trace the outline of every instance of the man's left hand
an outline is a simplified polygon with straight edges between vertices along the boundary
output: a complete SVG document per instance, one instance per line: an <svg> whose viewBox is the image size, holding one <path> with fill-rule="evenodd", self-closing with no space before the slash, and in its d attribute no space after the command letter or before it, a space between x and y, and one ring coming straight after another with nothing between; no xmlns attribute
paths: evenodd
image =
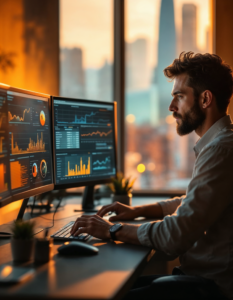
<svg viewBox="0 0 233 300"><path fill-rule="evenodd" d="M109 231L110 227L115 224L108 221L97 215L83 215L77 219L72 228L70 233L74 236L77 236L82 233L86 233L100 239L110 239L111 237Z"/></svg>

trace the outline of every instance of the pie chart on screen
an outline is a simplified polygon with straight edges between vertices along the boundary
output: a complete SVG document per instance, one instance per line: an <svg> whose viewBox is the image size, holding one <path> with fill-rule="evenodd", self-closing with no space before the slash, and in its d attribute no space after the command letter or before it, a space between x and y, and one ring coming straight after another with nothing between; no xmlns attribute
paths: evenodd
<svg viewBox="0 0 233 300"><path fill-rule="evenodd" d="M42 178L45 178L47 174L47 164L45 160L43 159L40 164L40 173Z"/></svg>
<svg viewBox="0 0 233 300"><path fill-rule="evenodd" d="M38 173L38 168L36 163L33 163L32 170L32 174L34 178L36 178Z"/></svg>
<svg viewBox="0 0 233 300"><path fill-rule="evenodd" d="M43 127L45 124L45 115L44 111L41 111L40 114L40 123Z"/></svg>

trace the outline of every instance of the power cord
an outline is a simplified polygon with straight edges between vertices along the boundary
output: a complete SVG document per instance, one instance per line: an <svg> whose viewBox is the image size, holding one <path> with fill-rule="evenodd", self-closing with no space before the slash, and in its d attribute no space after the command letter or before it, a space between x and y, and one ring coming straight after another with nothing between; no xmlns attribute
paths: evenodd
<svg viewBox="0 0 233 300"><path fill-rule="evenodd" d="M60 198L59 201L58 205L57 205L53 214L52 223L52 225L43 229L43 230L47 230L52 228L53 226L54 228L54 221L55 215L58 209L59 208L62 201L62 198Z"/></svg>
<svg viewBox="0 0 233 300"><path fill-rule="evenodd" d="M61 218L55 220L58 221L62 220L73 217L76 217L82 214L76 214L74 215L73 215ZM38 218L41 218L45 220L51 221L52 219L53 218L48 219L50 218L46 218L42 216L38 216Z"/></svg>
<svg viewBox="0 0 233 300"><path fill-rule="evenodd" d="M44 228L40 231L39 232L45 231L46 232L45 235L46 237L48 233L48 230L52 228L53 226L54 228L55 215L58 209L59 208L62 201L62 198L60 198L58 203L53 214L52 221L52 225L50 226L48 226ZM43 217L39 216L38 217L48 220L52 220L51 219L47 219Z"/></svg>

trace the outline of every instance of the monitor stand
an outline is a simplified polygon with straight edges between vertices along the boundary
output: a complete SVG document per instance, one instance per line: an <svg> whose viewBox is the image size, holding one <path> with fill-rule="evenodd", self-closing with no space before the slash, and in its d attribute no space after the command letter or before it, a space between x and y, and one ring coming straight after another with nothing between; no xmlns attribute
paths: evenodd
<svg viewBox="0 0 233 300"><path fill-rule="evenodd" d="M82 210L85 212L97 212L97 210L95 210L94 201L94 185L90 185L92 186L86 186L83 194L82 205Z"/></svg>
<svg viewBox="0 0 233 300"><path fill-rule="evenodd" d="M16 219L16 221L24 219L23 218L23 217L25 210L26 210L29 199L30 198L25 198L23 201L19 211L18 215Z"/></svg>

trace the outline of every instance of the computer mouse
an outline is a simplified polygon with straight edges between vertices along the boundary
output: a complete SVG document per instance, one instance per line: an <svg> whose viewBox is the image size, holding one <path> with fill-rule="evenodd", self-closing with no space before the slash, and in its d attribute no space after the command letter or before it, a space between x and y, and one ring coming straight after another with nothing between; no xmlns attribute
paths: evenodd
<svg viewBox="0 0 233 300"><path fill-rule="evenodd" d="M70 241L72 242L67 242L62 245L62 246L58 248L58 252L63 255L81 255L79 254L86 255L90 255L97 254L99 251L99 249L93 246L83 242L75 241Z"/></svg>

